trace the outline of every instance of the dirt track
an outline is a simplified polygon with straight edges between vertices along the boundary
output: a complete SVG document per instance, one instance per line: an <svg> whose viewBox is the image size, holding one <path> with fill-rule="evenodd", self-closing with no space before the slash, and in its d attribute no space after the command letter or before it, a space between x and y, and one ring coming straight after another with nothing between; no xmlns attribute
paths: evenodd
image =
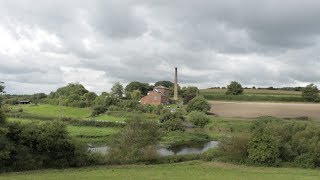
<svg viewBox="0 0 320 180"><path fill-rule="evenodd" d="M296 103L279 103L257 102L233 102L213 101L209 101L212 107L211 112L219 116L226 117L237 117L252 118L262 116L271 116L285 118L295 118L305 116L307 116L312 119L320 120L320 104Z"/></svg>

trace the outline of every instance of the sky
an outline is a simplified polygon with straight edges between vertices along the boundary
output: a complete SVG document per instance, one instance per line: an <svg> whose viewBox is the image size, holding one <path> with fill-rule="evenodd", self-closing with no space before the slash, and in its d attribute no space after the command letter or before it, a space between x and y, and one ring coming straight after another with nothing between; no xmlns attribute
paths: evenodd
<svg viewBox="0 0 320 180"><path fill-rule="evenodd" d="M70 83L81 83L89 90L98 93L111 90L112 84L118 81L125 85L132 81L137 81L151 83L162 80L174 80L174 67L178 67L179 83L183 86L196 86L203 88L218 86L225 86L233 80L240 82L244 86L269 87L304 86L311 83L320 86L320 1L314 0L295 1L287 0L154 0L143 1L139 0L79 0L75 1L67 0L0 0L0 81L5 82L6 92L12 94L31 94L41 92L48 93Z"/></svg>

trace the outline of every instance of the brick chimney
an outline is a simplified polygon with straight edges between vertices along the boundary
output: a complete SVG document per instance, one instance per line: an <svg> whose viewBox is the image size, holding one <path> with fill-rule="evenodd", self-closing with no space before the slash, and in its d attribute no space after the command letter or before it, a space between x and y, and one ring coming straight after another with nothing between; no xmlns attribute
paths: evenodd
<svg viewBox="0 0 320 180"><path fill-rule="evenodd" d="M175 67L175 72L174 87L174 100L177 101L178 99L178 81L177 77L178 79L177 74L177 67Z"/></svg>

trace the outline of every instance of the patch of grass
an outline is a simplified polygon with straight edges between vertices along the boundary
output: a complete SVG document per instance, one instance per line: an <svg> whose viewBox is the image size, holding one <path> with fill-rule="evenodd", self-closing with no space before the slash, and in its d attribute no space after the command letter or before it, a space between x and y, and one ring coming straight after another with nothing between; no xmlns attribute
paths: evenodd
<svg viewBox="0 0 320 180"><path fill-rule="evenodd" d="M68 132L69 132L71 136L78 137L89 137L87 138L102 137L109 136L113 134L115 134L120 130L117 128L107 128L97 127L79 126L67 126Z"/></svg>
<svg viewBox="0 0 320 180"><path fill-rule="evenodd" d="M218 100L239 101L261 101L282 102L304 102L304 100L301 95L301 92L297 91L272 90L245 89L243 94L241 95L225 95L226 89L205 89L200 91L201 93L206 99L211 100Z"/></svg>
<svg viewBox="0 0 320 180"><path fill-rule="evenodd" d="M205 126L205 132L210 135L210 137L217 140L221 138L222 137L229 136L233 136L237 134L241 134L245 133L246 134L250 132L250 128L252 123L255 119L232 118L219 117L211 116L211 119L209 124Z"/></svg>
<svg viewBox="0 0 320 180"><path fill-rule="evenodd" d="M117 111L108 111L106 114L110 116L116 117L120 118L129 119L138 115L145 119L153 120L157 120L159 119L159 115L149 113L133 112Z"/></svg>
<svg viewBox="0 0 320 180"><path fill-rule="evenodd" d="M0 175L0 180L27 180L40 179L53 180L57 179L61 180L86 179L98 180L109 179L206 179L210 179L251 180L267 180L272 179L276 180L313 179L320 179L320 171L316 169L282 168L254 167L213 162L190 161L188 162L170 164L150 165L140 165L118 166L105 166L59 170L46 170L17 173L9 173Z"/></svg>
<svg viewBox="0 0 320 180"><path fill-rule="evenodd" d="M22 105L10 106L14 109L17 110L18 108L22 108L24 112L31 114L43 116L58 117L61 115L61 117L83 118L89 117L91 114L91 110L87 108L78 108L62 106L58 106L45 104L40 104L42 105Z"/></svg>
<svg viewBox="0 0 320 180"><path fill-rule="evenodd" d="M102 114L95 117L90 117L85 119L96 120L109 121L113 121L124 122L126 118L124 117L117 117L106 114Z"/></svg>
<svg viewBox="0 0 320 180"><path fill-rule="evenodd" d="M12 117L6 119L8 120L6 121L10 122L14 122L17 123L15 122L22 123L30 123L38 121L36 120L28 119L14 118L10 118Z"/></svg>

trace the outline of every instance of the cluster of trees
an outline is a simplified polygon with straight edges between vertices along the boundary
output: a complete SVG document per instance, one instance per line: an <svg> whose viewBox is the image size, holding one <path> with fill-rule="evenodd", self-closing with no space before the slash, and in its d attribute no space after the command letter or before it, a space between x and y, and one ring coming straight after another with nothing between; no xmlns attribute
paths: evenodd
<svg viewBox="0 0 320 180"><path fill-rule="evenodd" d="M313 84L309 84L304 88L300 87L288 88L289 87L283 88L276 88L270 87L265 89L272 90L279 90L277 89L287 90L302 91L302 96L306 102L318 102L320 101L319 90L317 86ZM235 81L232 81L227 87L226 95L239 95L243 94L243 89L244 89L241 84Z"/></svg>
<svg viewBox="0 0 320 180"><path fill-rule="evenodd" d="M271 117L263 117L253 123L250 135L240 135L222 140L218 149L207 153L207 158L210 153L214 157L227 161L231 161L241 163L247 163L274 166L279 166L283 164L301 167L305 167L309 168L320 167L320 127L318 124L301 122L290 122L281 120Z"/></svg>
<svg viewBox="0 0 320 180"><path fill-rule="evenodd" d="M86 148L79 145L69 136L65 125L60 122L40 123L29 123L25 124L15 123L10 123L6 122L6 117L2 110L0 102L0 172L7 171L16 171L36 169L47 168L58 168L73 167L91 164L96 161L89 153L88 155ZM0 89L0 93L2 94L4 87Z"/></svg>
<svg viewBox="0 0 320 180"><path fill-rule="evenodd" d="M54 92L50 93L47 98L41 100L41 102L55 105L59 105L75 107L79 107L81 108L88 107L92 106L93 102L97 96L94 92L90 92L86 89L85 89L83 85L76 83L71 83L67 85L67 86L59 88Z"/></svg>

